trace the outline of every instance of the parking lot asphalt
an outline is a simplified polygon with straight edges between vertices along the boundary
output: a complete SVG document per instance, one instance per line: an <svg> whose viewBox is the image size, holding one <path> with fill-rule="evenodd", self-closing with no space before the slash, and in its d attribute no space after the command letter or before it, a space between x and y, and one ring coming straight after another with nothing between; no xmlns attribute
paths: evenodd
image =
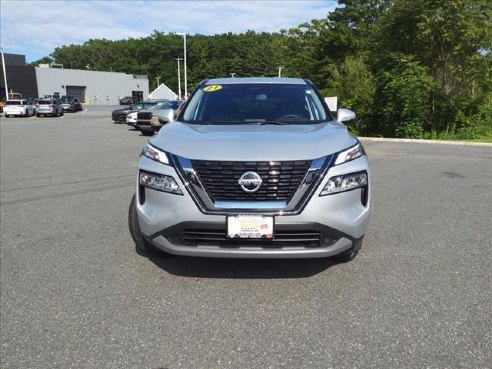
<svg viewBox="0 0 492 369"><path fill-rule="evenodd" d="M230 260L175 257L153 260L137 254L127 228L127 212L134 185L138 156L147 138L123 125L112 124L109 107L89 107L88 111L57 118L0 118L1 158L0 224L1 228L1 368L325 368L491 368L492 359L491 274L492 224L492 148L408 143L366 142L365 147L371 161L373 193L370 227L360 254L351 264L335 264L328 260Z"/></svg>

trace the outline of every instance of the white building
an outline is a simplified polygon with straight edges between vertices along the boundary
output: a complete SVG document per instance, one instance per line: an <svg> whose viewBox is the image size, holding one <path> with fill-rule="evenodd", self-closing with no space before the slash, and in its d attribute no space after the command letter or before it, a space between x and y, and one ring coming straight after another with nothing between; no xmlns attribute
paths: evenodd
<svg viewBox="0 0 492 369"><path fill-rule="evenodd" d="M78 97L81 101L91 105L115 105L119 104L119 99L125 96L131 96L141 100L147 99L149 94L149 83L147 75L133 75L116 72L106 72L43 67L35 67L36 79L39 97L58 95L60 96L67 95Z"/></svg>
<svg viewBox="0 0 492 369"><path fill-rule="evenodd" d="M172 100L177 100L179 96L175 93L164 84L160 84L156 89L149 94L148 98L154 100L165 100L163 99Z"/></svg>

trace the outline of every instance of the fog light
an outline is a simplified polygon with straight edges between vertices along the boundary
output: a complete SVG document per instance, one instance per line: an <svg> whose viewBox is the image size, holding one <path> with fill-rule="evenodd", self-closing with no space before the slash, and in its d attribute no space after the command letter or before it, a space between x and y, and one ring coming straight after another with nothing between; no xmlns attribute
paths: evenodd
<svg viewBox="0 0 492 369"><path fill-rule="evenodd" d="M140 185L151 188L157 190L175 194L184 195L176 182L173 177L165 175L154 173L141 171L139 175L139 181Z"/></svg>
<svg viewBox="0 0 492 369"><path fill-rule="evenodd" d="M324 188L320 194L322 196L338 193L351 190L358 188L367 186L368 181L367 176L367 172L363 171L363 172L352 173L338 176L332 177L328 180Z"/></svg>

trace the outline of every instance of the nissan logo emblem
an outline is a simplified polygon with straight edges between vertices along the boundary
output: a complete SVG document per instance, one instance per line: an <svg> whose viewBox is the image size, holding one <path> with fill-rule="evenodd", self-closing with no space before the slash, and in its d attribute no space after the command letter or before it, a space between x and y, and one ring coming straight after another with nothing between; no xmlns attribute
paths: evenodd
<svg viewBox="0 0 492 369"><path fill-rule="evenodd" d="M246 172L239 178L238 183L240 187L244 192L248 193L252 193L257 192L260 188L262 184L263 181L259 174L255 172Z"/></svg>

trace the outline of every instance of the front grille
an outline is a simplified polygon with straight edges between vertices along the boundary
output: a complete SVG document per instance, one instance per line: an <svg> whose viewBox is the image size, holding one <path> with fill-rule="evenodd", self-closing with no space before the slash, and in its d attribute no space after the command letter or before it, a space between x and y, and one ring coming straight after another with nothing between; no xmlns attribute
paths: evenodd
<svg viewBox="0 0 492 369"><path fill-rule="evenodd" d="M311 164L311 161L273 161L251 162L221 161L211 161L193 160L192 164L199 178L212 201L289 201L299 187ZM254 193L246 193L239 186L238 181L243 174L248 171L252 171L257 173L262 177L263 183L258 191Z"/></svg>
<svg viewBox="0 0 492 369"><path fill-rule="evenodd" d="M147 120L151 120L153 115L151 112L139 112L137 115L137 119Z"/></svg>
<svg viewBox="0 0 492 369"><path fill-rule="evenodd" d="M335 237L330 237L317 231L305 230L277 230L273 239L233 239L227 238L225 230L211 229L186 229L174 235L168 235L166 238L171 242L180 245L194 247L201 245L214 246L224 248L237 248L241 246L249 246L265 248L276 248L295 247L314 248L331 245L336 241Z"/></svg>

